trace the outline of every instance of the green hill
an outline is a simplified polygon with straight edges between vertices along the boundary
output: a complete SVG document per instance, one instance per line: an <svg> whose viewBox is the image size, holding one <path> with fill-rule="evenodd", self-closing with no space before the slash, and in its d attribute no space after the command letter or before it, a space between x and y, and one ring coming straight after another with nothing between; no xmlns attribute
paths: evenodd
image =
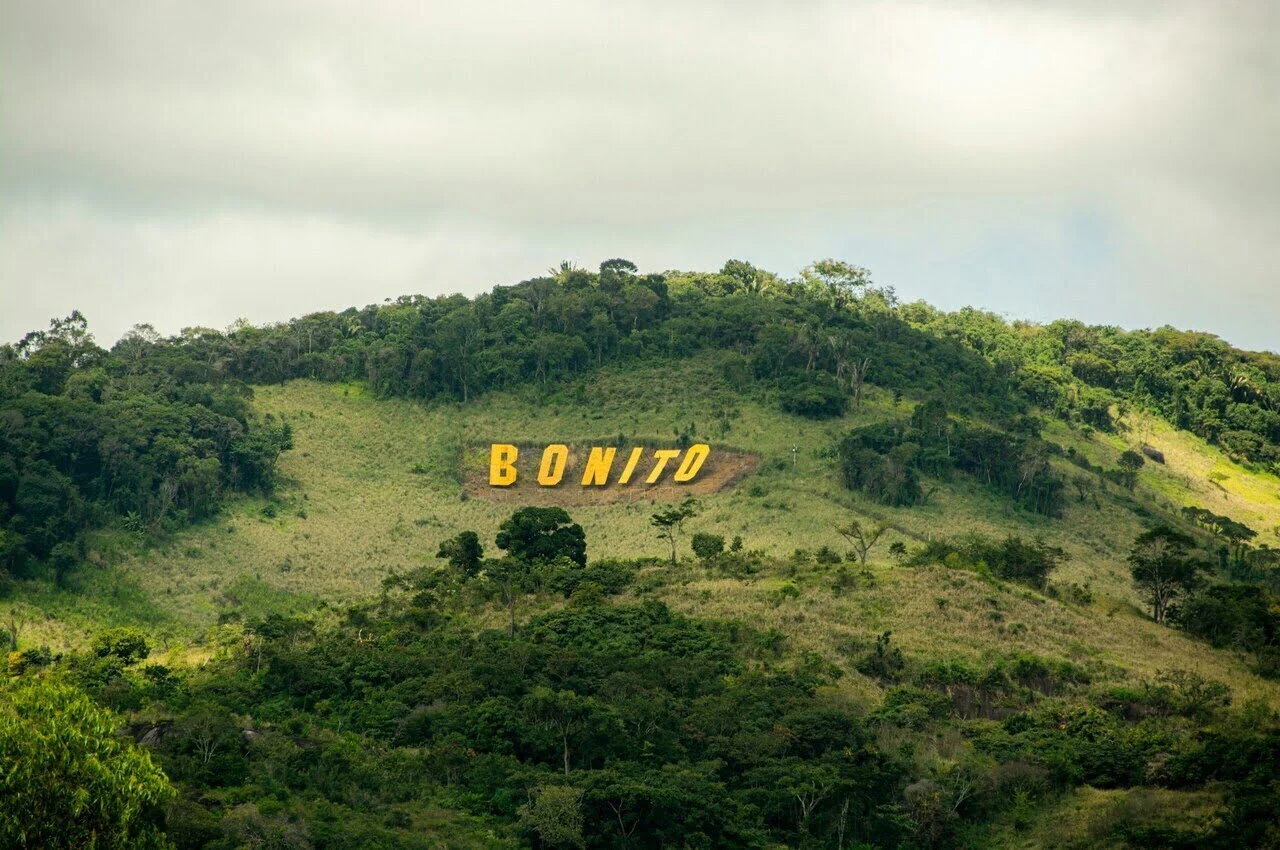
<svg viewBox="0 0 1280 850"><path fill-rule="evenodd" d="M126 718L182 792L166 816L179 846L354 846L672 845L699 846L1211 846L1275 840L1273 780L1280 765L1277 586L1280 509L1273 415L1280 375L1275 356L1236 351L1205 335L1008 324L989 315L900 304L849 267L816 265L797 283L729 263L719 275L650 275L608 263L598 276L573 269L475 299L419 299L226 335L196 331L166 342L140 331L104 353L74 324L26 341L3 357L4 585L14 679L66 678ZM545 562L500 561L495 539L518 506L476 480L490 442L677 445L693 440L751 459L723 490L704 493L678 539L675 565L651 520L678 490L556 497L585 534L587 567ZM1155 622L1129 567L1136 538L1164 525L1181 531L1205 565L1167 623ZM850 478L851 449L917 488L908 500ZM438 553L442 543L472 530L490 558L460 576ZM850 523L882 532L863 563L852 550ZM737 542L731 551L700 557L689 545L695 533ZM111 648L137 626L150 659ZM966 466L967 445L991 452L990 474ZM1023 483L1041 481L1048 501L1023 500ZM1046 579L1017 572L1039 557L1051 567ZM945 432L946 457L931 452L930 426ZM1150 457L1127 478L1121 456ZM714 818L690 801L718 800ZM929 426L919 411L947 410Z"/></svg>

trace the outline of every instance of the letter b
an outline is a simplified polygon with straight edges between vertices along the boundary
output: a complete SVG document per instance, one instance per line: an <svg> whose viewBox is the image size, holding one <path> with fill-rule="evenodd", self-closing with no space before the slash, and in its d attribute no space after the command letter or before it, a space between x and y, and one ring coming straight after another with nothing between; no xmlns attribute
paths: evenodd
<svg viewBox="0 0 1280 850"><path fill-rule="evenodd" d="M491 444L491 453L489 483L492 486L506 487L515 483L517 476L517 472L515 464L518 457L518 449L515 445L505 444Z"/></svg>

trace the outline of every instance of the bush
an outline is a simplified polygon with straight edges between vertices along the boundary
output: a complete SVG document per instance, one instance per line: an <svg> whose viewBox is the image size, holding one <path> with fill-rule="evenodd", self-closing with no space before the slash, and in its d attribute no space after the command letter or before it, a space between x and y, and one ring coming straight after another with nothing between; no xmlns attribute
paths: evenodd
<svg viewBox="0 0 1280 850"><path fill-rule="evenodd" d="M144 659L148 656L150 648L143 632L135 627L124 627L104 631L95 636L91 643L91 648L97 656L118 658L126 664L131 664Z"/></svg>
<svg viewBox="0 0 1280 850"><path fill-rule="evenodd" d="M0 846L41 848L101 847L160 848L169 846L160 829L163 806L174 795L162 771L152 763L149 753L117 735L118 718L70 686L35 680L0 690L0 762L6 766L0 773Z"/></svg>
<svg viewBox="0 0 1280 850"><path fill-rule="evenodd" d="M950 419L944 406L936 401L918 405L910 420L864 426L848 433L839 444L840 469L846 486L886 505L905 506L919 503L927 497L917 481L920 473L947 478L957 469L1002 492L1024 508L1045 516L1059 516L1064 503L1065 479L1051 468L1050 458L1061 450L1035 436L1036 428L1025 420L1015 424L1018 433L1005 433L983 425L970 425Z"/></svg>
<svg viewBox="0 0 1280 850"><path fill-rule="evenodd" d="M704 533L696 533L692 536L691 543L692 549L697 557L704 562L712 561L725 551L725 540L723 536Z"/></svg>
<svg viewBox="0 0 1280 850"><path fill-rule="evenodd" d="M1050 572L1068 557L1062 549L1050 546L1039 540L1029 543L1014 535L1000 542L977 535L971 535L956 543L938 540L930 541L909 559L909 565L920 566L937 563L953 568L972 570L981 574L988 573L1005 580L1023 583L1038 589L1044 589Z"/></svg>
<svg viewBox="0 0 1280 850"><path fill-rule="evenodd" d="M781 407L785 412L792 413L813 419L827 419L841 416L847 408L849 400L848 395L836 380L830 374L815 371L808 373L798 373L784 381L780 396Z"/></svg>
<svg viewBox="0 0 1280 850"><path fill-rule="evenodd" d="M541 568L542 579L546 586L567 598L571 597L583 583L593 583L603 595L616 595L623 592L632 582L640 567L648 562L641 560L634 561L615 559L595 561L584 567L564 557Z"/></svg>

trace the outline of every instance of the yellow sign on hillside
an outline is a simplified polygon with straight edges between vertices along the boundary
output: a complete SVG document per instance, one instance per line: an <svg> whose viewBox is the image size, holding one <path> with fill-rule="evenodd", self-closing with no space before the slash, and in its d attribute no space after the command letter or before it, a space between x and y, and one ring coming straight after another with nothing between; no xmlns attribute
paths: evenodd
<svg viewBox="0 0 1280 850"><path fill-rule="evenodd" d="M645 485L658 484L669 469L673 469L669 480L675 483L689 483L695 479L710 454L709 444L695 444L686 449L652 449L644 480ZM645 447L633 447L615 480L610 479L618 452L614 446L592 446L582 468L580 483L582 487L601 487L609 484L626 485L631 483L646 453ZM491 444L488 484L495 487L507 487L516 483L518 475L519 447L509 444ZM563 481L569 466L569 448L563 444L550 444L542 451L535 479L540 486L555 487Z"/></svg>

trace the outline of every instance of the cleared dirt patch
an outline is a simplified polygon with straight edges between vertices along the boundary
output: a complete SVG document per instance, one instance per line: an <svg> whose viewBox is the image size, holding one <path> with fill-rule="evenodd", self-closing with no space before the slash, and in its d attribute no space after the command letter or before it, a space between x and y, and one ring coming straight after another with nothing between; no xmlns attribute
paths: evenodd
<svg viewBox="0 0 1280 850"><path fill-rule="evenodd" d="M659 482L650 486L644 482L655 465L654 450L674 448L668 444L637 443L618 449L609 477L609 483L603 486L585 486L581 484L583 466L592 446L608 446L602 443L570 443L567 470L557 486L540 486L536 479L544 444L519 444L518 477L513 485L499 488L488 483L491 444L471 444L464 446L460 463L463 488L469 497L500 503L566 506L616 504L678 500L686 496L718 492L733 486L759 466L759 456L751 453L713 446L707 459L692 482L678 484L671 481L679 459L668 464ZM616 483L632 450L638 445L644 447L645 451L633 473L630 483L622 485Z"/></svg>

